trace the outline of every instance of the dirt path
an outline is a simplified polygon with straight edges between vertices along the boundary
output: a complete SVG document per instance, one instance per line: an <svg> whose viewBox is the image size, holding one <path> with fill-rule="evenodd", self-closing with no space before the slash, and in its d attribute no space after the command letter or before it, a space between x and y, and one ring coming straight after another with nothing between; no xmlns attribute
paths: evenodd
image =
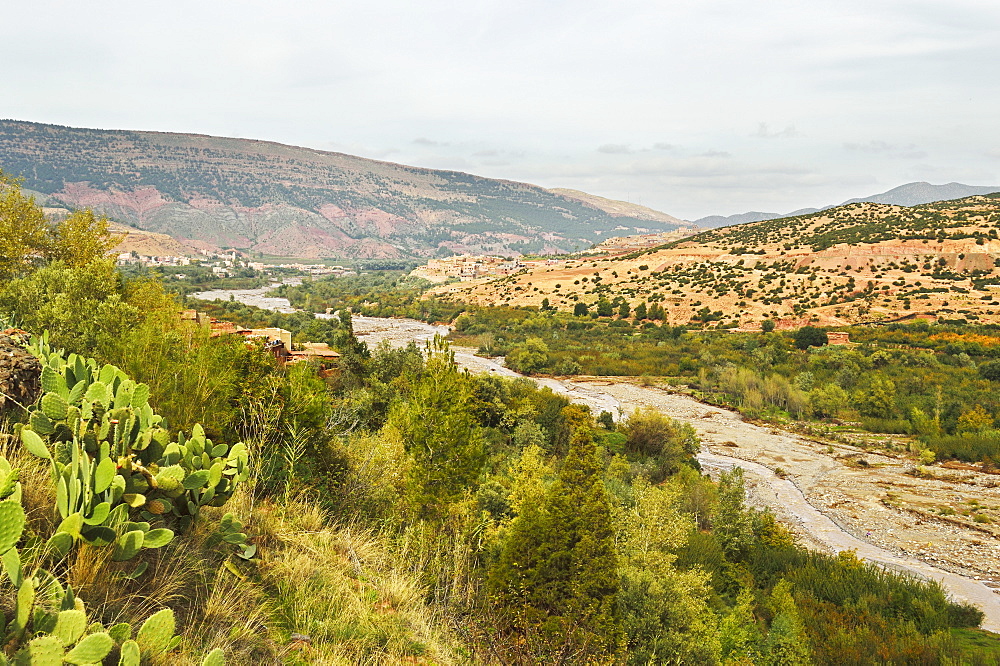
<svg viewBox="0 0 1000 666"><path fill-rule="evenodd" d="M607 410L618 416L648 405L671 417L692 424L705 446L697 458L708 472L739 465L746 471L751 503L769 507L781 521L791 526L807 546L831 552L854 549L859 557L941 582L955 599L974 603L987 613L982 628L1000 633L1000 596L993 591L1000 588L1000 541L992 528L931 512L942 507L962 507L973 501L983 506L1000 507L1000 489L994 476L972 472L954 473L943 471L930 480L908 474L914 464L906 459L874 454L850 446L814 441L796 434L746 422L738 413L701 403L688 396L623 380L604 378L540 378L535 381L590 407L597 413ZM356 332L371 345L387 339L393 345L427 341L436 334L447 334L447 327L434 327L415 321L358 317L354 319ZM477 357L471 349L453 347L457 362L472 371L519 376L495 360Z"/></svg>

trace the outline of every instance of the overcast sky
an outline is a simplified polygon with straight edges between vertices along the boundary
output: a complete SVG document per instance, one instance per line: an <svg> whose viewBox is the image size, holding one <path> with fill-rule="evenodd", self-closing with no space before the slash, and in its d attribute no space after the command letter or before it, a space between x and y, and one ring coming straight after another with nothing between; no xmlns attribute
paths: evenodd
<svg viewBox="0 0 1000 666"><path fill-rule="evenodd" d="M1000 186L1000 3L995 0L644 0L362 1L348 2L175 0L169 3L34 0L5 6L1 31L6 63L0 82L0 117L87 127L176 131L265 139L404 163L572 188L647 205L687 219L755 210L782 212L870 195L913 180Z"/></svg>

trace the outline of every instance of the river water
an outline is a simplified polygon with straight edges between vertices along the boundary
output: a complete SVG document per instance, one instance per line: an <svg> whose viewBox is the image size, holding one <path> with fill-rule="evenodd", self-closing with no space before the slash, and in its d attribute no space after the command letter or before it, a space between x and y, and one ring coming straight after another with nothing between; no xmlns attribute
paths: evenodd
<svg viewBox="0 0 1000 666"><path fill-rule="evenodd" d="M768 492L759 494L781 520L792 523L799 533L805 533L814 543L834 552L853 550L861 558L926 579L939 581L954 599L975 604L986 614L981 628L1000 633L1000 597L979 580L946 571L920 560L894 553L850 534L828 515L811 504L790 477L794 478L794 469L788 476L780 476L764 465L710 451L705 447L696 457L707 471L718 471L738 466L743 468L750 482L766 488ZM572 401L589 405L594 412L609 411L617 418L639 407L652 406L673 418L691 424L703 438L717 432L720 422L730 428L729 437L745 436L765 448L769 439L787 436L745 422L735 412L705 405L687 396L668 393L660 389L633 385L616 385L596 386L592 383L552 378L535 378L536 383L568 397ZM404 346L412 342L423 345L438 335L445 336L451 331L448 326L427 324L416 320L354 316L352 321L356 335L372 348L383 341L393 346ZM191 295L196 298L229 300L230 294L237 301L281 312L295 312L287 299L265 296L272 287L253 290L217 290ZM474 372L495 374L508 377L520 376L496 360L476 356L473 349L451 346L457 364Z"/></svg>

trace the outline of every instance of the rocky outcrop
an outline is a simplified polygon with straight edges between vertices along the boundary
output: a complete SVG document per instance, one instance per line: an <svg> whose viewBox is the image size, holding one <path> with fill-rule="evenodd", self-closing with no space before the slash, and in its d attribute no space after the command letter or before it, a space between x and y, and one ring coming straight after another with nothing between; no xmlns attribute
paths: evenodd
<svg viewBox="0 0 1000 666"><path fill-rule="evenodd" d="M41 362L25 350L11 335L3 334L0 338L0 414L27 406L35 402L41 391L40 379L42 370Z"/></svg>

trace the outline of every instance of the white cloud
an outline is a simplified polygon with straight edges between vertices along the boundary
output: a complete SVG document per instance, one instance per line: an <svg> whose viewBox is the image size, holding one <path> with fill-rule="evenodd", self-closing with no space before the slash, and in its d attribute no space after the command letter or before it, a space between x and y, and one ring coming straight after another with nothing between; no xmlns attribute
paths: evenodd
<svg viewBox="0 0 1000 666"><path fill-rule="evenodd" d="M597 148L597 152L608 154L633 154L635 151L627 144L603 144Z"/></svg>
<svg viewBox="0 0 1000 666"><path fill-rule="evenodd" d="M149 129L246 136L447 168L635 198L671 213L697 216L741 209L785 210L833 203L918 179L995 181L999 149L983 149L1000 113L1000 87L988 84L1000 75L1000 4L983 0L807 0L748 3L743 0L679 0L675 3L568 1L371 0L365 3L297 2L291 8L260 0L231 4L178 0L168 5L107 0L94 4L36 0L6 7L5 26L45 26L43 31L8 29L4 47L18 59L0 82L0 116L79 126Z"/></svg>

